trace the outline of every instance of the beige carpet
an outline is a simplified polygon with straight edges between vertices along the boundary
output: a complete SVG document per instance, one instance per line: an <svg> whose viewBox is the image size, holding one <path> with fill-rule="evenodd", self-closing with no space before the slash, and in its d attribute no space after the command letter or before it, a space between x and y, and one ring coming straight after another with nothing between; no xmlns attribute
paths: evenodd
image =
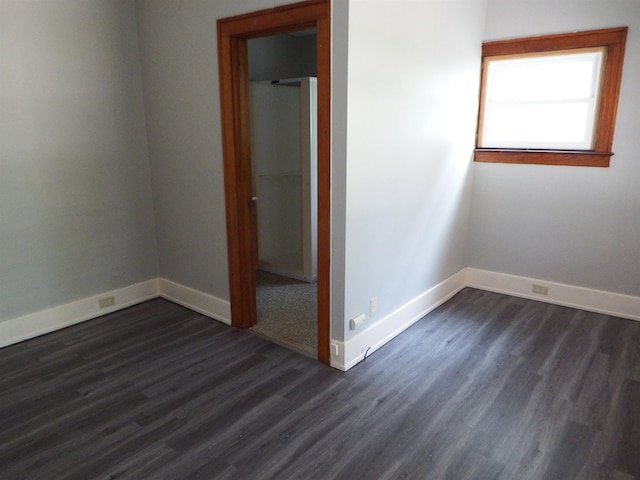
<svg viewBox="0 0 640 480"><path fill-rule="evenodd" d="M310 356L317 357L317 283L308 283L267 272L259 271L257 278L257 324L250 330L271 340Z"/></svg>

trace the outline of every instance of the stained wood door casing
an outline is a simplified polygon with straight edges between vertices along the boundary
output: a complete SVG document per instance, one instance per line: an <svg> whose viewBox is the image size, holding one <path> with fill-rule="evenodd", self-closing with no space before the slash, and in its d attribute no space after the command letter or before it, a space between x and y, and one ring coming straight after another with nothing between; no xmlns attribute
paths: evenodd
<svg viewBox="0 0 640 480"><path fill-rule="evenodd" d="M249 328L256 323L256 278L257 259L255 214L252 195L249 96L247 39L315 27L317 32L317 52L318 192L318 360L329 364L330 298L330 69L330 0L312 0L303 2L218 20L218 42L226 211L232 325L241 328Z"/></svg>

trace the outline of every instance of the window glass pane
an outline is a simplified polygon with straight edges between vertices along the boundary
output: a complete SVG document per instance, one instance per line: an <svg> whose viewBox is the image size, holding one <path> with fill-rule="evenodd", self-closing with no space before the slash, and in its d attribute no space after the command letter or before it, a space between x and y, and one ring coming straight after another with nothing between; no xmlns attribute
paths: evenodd
<svg viewBox="0 0 640 480"><path fill-rule="evenodd" d="M592 132L603 51L583 51L575 54L530 55L516 58L504 58L488 59L487 82L484 111L482 147L494 148L592 149Z"/></svg>
<svg viewBox="0 0 640 480"><path fill-rule="evenodd" d="M489 64L489 101L532 101L580 99L593 97L596 91L601 52L592 52L583 54L563 55L557 55L544 57L530 57L522 59L493 60Z"/></svg>
<svg viewBox="0 0 640 480"><path fill-rule="evenodd" d="M485 124L483 147L525 148L559 148L590 149L591 123L590 116L591 110L589 102L574 103L536 104L515 105L505 104L492 106L490 114L490 121Z"/></svg>

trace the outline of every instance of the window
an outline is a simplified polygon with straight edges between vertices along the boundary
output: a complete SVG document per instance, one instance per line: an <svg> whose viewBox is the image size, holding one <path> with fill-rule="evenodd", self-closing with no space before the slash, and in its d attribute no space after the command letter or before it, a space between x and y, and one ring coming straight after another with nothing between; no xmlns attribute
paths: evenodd
<svg viewBox="0 0 640 480"><path fill-rule="evenodd" d="M499 57L487 58L486 69L483 126L479 147L544 148L588 150L593 148L594 117L599 98L600 68L604 51L600 50L554 55L529 54L512 58Z"/></svg>
<svg viewBox="0 0 640 480"><path fill-rule="evenodd" d="M483 48L480 109L475 160L485 162L526 163L607 167L612 154L611 150L627 27L484 43Z"/></svg>

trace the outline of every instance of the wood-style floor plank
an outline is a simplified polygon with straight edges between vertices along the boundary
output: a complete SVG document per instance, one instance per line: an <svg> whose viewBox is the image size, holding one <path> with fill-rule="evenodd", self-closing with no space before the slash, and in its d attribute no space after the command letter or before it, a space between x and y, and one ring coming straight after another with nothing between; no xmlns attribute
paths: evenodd
<svg viewBox="0 0 640 480"><path fill-rule="evenodd" d="M524 480L587 479L640 480L640 323L602 315L467 288L348 372L339 372L245 331L235 330L172 303L158 299L0 350L0 478L18 479L402 479L469 479Z"/></svg>

